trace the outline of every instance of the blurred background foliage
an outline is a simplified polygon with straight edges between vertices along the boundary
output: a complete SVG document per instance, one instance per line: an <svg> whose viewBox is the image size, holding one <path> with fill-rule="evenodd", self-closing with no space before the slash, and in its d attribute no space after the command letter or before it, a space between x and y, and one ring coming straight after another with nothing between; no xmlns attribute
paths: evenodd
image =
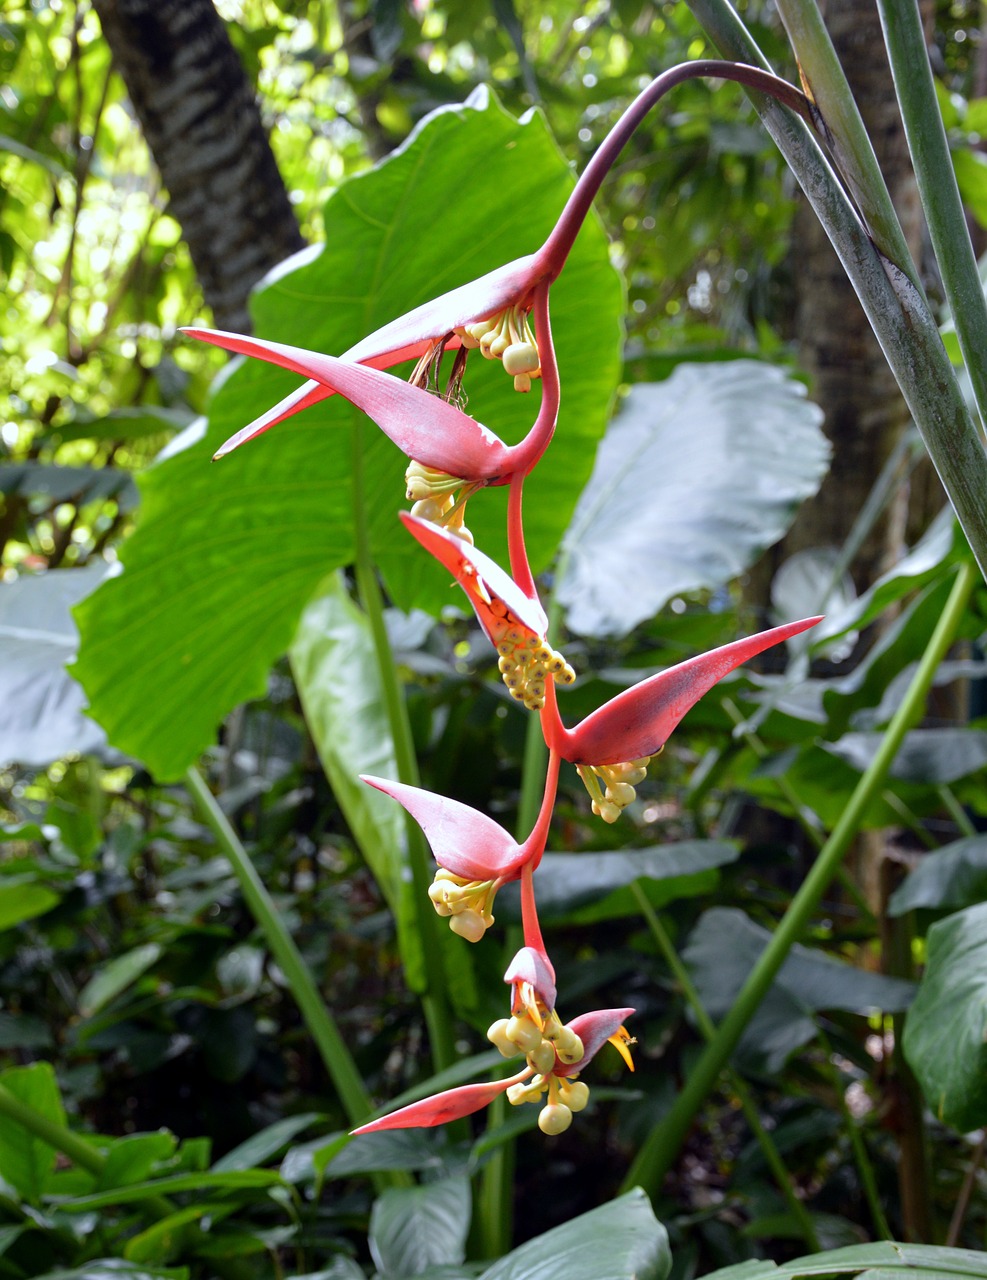
<svg viewBox="0 0 987 1280"><path fill-rule="evenodd" d="M0 1084L24 1103L89 1138L89 1152L30 1139L8 1118L0 1124L0 1274L405 1275L490 1255L490 1155L516 1136L513 1205L499 1205L501 1243L519 1242L613 1200L630 1161L696 1060L699 1032L649 913L656 911L712 1017L719 1018L836 823L942 614L957 565L968 558L892 395L865 377L855 405L834 410L818 374L851 321L808 312L799 282L818 294L814 249L800 233L794 184L737 87L688 83L664 100L633 138L598 200L593 316L565 312L574 338L598 344L578 364L595 401L555 497L540 566L568 524L555 577L581 679L566 713L582 715L641 673L768 623L772 613L830 615L810 668L804 649L744 674L696 708L618 829L591 818L575 773L566 775L542 880L561 992L578 1006L634 1004L641 1065L632 1079L601 1056L593 1097L599 1101L563 1139L532 1134L533 1117L495 1113L486 1131L399 1135L368 1149L334 1142L348 1124L293 995L241 883L181 779L189 739L164 667L116 732L141 741L142 719L164 719L181 763L150 769L82 715L80 687L63 672L78 645L71 606L108 655L107 716L154 625L111 579L141 499L157 504L144 523L145 547L184 541L168 529L187 468L280 394L265 372L235 372L209 400L224 357L182 339L178 326L209 318L208 295L100 25L114 21L115 4L7 0L0 15ZM969 1079L956 1086L964 1101L933 1116L900 1049L903 1016L933 928L950 990L948 932L984 894L982 650L987 596L973 591L926 717L868 810L843 876L745 1036L654 1201L672 1239L675 1276L887 1236L981 1247L987 1222L986 1117ZM326 246L323 270L346 246L334 241L347 181L388 155L434 110L489 84L510 118L543 112L564 158L578 170L643 83L674 62L711 55L685 3L526 0L216 0L257 104L301 239ZM414 967L388 905L404 830L347 795L335 772L360 751L345 703L323 712L319 662L345 682L339 650L318 651L330 615L346 643L366 642L366 619L338 600L350 590L342 555L319 571L321 543L303 549L315 568L303 598L339 563L295 638L290 663L281 656L300 620L276 619L284 633L255 637L246 622L232 665L267 692L233 708L233 692L202 767L329 1005L375 1102L393 1098L428 1079L428 1051ZM515 824L529 752L476 628L454 604L430 613L387 611L424 784ZM986 79L979 7L941 3L926 15L958 177L976 240L987 228ZM489 251L528 252L544 232L535 194L523 198L513 221L486 190L480 125L498 105L474 99L475 131L462 146L463 211L437 201L430 234L461 255L488 198L502 238ZM502 962L463 943L445 961L456 971L457 1049L470 1056L500 1006ZM650 431L636 482L618 493L612 521L593 526L605 470L578 499L606 423L606 404L638 383L610 431ZM251 312L265 334L307 345L293 292L319 277L308 252L260 291ZM431 1255L391 1252L397 1200L372 1198L420 1169L437 1244ZM859 488L837 488L778 548L799 504L817 492L827 460L818 413ZM740 1102L745 1078L807 1221L778 1190ZM782 73L795 77L772 5L744 5L744 19ZM286 431L285 519L323 438ZM849 444L887 401L896 428L862 459ZM266 536L287 567L301 546L275 507ZM614 601L651 599L648 616L600 612L600 578ZM607 262L626 283L622 375L616 370L617 292ZM455 1180L477 1173L473 1237ZM965 919L974 958L987 954L987 923ZM699 446L707 465L680 471L662 461ZM189 488L187 520L222 529ZM851 28L866 21L865 5L834 6ZM942 1002L914 1024L934 1040ZM764 439L788 439L781 458L764 462ZM955 1082L922 1078L928 1101ZM327 312L324 333L356 321ZM398 504L373 495L379 521Z"/></svg>

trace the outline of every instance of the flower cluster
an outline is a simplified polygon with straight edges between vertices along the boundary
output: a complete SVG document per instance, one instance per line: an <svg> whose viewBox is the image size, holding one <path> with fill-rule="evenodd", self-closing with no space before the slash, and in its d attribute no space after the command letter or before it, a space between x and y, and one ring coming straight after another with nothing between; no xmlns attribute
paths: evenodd
<svg viewBox="0 0 987 1280"><path fill-rule="evenodd" d="M458 581L498 657L498 666L510 695L539 717L548 753L543 801L532 831L521 844L489 817L454 800L392 780L366 776L363 781L393 797L418 822L429 842L438 867L428 896L457 935L475 944L494 924L495 895L503 884L519 880L524 944L503 976L510 989L509 1014L489 1027L488 1038L506 1057L523 1057L524 1066L507 1079L448 1090L366 1124L357 1133L441 1124L477 1111L503 1092L512 1104L537 1103L539 1127L547 1134L560 1134L587 1104L590 1092L579 1076L600 1048L609 1040L633 1070L624 1023L634 1011L628 1008L595 1010L563 1023L556 1009L556 981L537 917L534 878L546 846L562 760L574 764L589 793L594 814L610 824L635 798L635 788L681 718L717 681L749 658L815 624L816 618L781 626L700 655L640 682L619 694L571 729L561 718L556 692L575 681L575 671L547 639L548 623L528 562L522 516L522 485L549 448L559 415L560 383L549 318L549 288L560 272L601 180L645 111L673 84L696 74L728 75L773 91L763 72L719 63L694 63L667 73L641 94L610 133L575 188L556 226L542 248L412 311L335 357L246 336L196 328L186 332L234 352L261 357L306 377L304 385L227 441L217 458L300 410L338 393L365 412L409 459L405 482L412 509L401 516L409 532ZM483 357L501 360L517 391L528 392L540 380L540 403L532 427L521 443L510 446L460 408L469 352L478 349ZM466 503L480 488L507 484L509 574L476 547L464 523ZM392 364L417 359L410 382L386 372ZM440 388L440 367L446 352L454 352L449 382Z"/></svg>

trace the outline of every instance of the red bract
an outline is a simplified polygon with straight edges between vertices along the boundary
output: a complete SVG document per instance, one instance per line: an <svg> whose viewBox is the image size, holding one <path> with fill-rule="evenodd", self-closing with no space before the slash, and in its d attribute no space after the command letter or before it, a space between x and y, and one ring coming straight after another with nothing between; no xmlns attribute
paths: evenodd
<svg viewBox="0 0 987 1280"><path fill-rule="evenodd" d="M401 513L401 518L410 532L455 578L466 593L481 625L499 655L499 666L506 685L514 698L534 711L544 706L546 685L555 682L570 684L575 678L575 673L562 656L547 643L548 620L534 593L518 521L511 517L508 530L515 570L530 586L530 593L525 591L490 558L455 535L409 513Z"/></svg>
<svg viewBox="0 0 987 1280"><path fill-rule="evenodd" d="M524 864L530 857L529 842L521 846L497 823L482 813L464 804L417 787L367 775L360 775L363 781L396 799L417 821L426 835L437 863L458 876L471 881L499 880L503 882L518 879Z"/></svg>
<svg viewBox="0 0 987 1280"><path fill-rule="evenodd" d="M513 1085L523 1081L534 1073L527 1065L520 1073L504 1080L464 1086L438 1093L364 1125L352 1131L352 1136L392 1129L438 1126L472 1114L489 1105L495 1097L505 1092Z"/></svg>
<svg viewBox="0 0 987 1280"><path fill-rule="evenodd" d="M562 725L554 700L547 706L543 722L547 744L568 761L578 765L612 765L657 754L679 721L724 676L759 653L819 623L819 616L779 626L697 656L649 678L617 695L571 730Z"/></svg>
<svg viewBox="0 0 987 1280"><path fill-rule="evenodd" d="M467 480L494 482L512 472L512 451L495 434L445 400L378 369L275 342L215 330L188 328L182 332L233 352L258 356L295 372L318 375L322 386L342 395L369 416L407 456L423 464ZM235 448L242 431L218 451L217 458ZM315 395L308 403L325 397Z"/></svg>

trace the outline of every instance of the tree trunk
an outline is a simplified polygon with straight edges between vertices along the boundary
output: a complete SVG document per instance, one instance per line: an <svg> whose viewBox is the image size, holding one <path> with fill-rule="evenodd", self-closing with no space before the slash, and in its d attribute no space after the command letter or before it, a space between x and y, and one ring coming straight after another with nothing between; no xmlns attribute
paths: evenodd
<svg viewBox="0 0 987 1280"><path fill-rule="evenodd" d="M104 33L170 197L169 211L181 225L206 299L218 326L244 331L251 327L246 303L252 286L270 269L305 245L263 127L253 89L211 0L93 0Z"/></svg>
<svg viewBox="0 0 987 1280"><path fill-rule="evenodd" d="M891 454L910 418L907 409L862 309L816 217L804 202L796 218L796 332L801 363L811 378L811 394L825 412L825 428L835 447L831 471L816 498L804 506L784 546L787 555L808 546L841 545L880 471ZM829 0L823 6L826 23L866 125L912 252L918 260L923 232L922 214L894 92L877 11L873 0ZM903 484L898 497L872 531L853 566L857 587L866 588L900 553L908 523L909 497L921 523L942 504L924 471L914 478L913 493Z"/></svg>

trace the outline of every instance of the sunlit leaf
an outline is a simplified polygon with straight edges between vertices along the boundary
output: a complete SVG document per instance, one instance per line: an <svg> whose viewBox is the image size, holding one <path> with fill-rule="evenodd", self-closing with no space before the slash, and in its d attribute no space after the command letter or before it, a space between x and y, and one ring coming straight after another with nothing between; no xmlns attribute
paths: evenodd
<svg viewBox="0 0 987 1280"><path fill-rule="evenodd" d="M449 600L444 577L400 526L395 513L404 503L404 457L380 432L337 397L287 422L213 466L208 458L225 439L299 384L299 378L251 360L227 377L212 400L207 436L176 450L142 477L142 513L137 529L123 549L124 575L79 611L83 642L77 673L114 745L143 759L160 779L176 778L214 737L216 726L233 704L263 694L270 663L288 648L305 605L327 573L355 558L354 510L365 508L371 546L396 603L438 609ZM517 122L493 102L478 101L432 114L403 149L372 171L346 182L325 206L326 248L302 254L253 298L258 335L337 354L407 309L540 246L561 208L573 178L539 116ZM552 321L565 393L557 437L524 494L529 547L536 570L552 557L592 461L618 377L622 294L601 227L591 218L552 294ZM472 358L467 379L471 412L509 441L520 439L535 417L540 391L518 395L498 364ZM506 493L490 489L471 500L468 516L478 542L503 564Z"/></svg>

